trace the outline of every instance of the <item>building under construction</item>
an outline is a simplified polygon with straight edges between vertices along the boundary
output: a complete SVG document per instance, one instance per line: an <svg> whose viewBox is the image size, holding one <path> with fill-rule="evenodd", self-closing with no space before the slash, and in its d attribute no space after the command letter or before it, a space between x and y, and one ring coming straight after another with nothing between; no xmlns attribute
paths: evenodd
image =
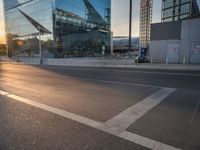
<svg viewBox="0 0 200 150"><path fill-rule="evenodd" d="M147 53L149 47L150 37L150 26L152 22L152 14L153 0L141 0L140 3L140 47L142 51L142 53Z"/></svg>

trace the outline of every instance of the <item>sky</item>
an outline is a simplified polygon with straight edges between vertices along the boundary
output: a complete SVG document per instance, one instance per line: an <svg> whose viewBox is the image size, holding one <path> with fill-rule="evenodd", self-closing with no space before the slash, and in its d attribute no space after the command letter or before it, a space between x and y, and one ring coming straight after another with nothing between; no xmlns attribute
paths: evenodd
<svg viewBox="0 0 200 150"><path fill-rule="evenodd" d="M124 36L128 35L129 30L129 4L130 0L112 0L112 29L114 33L114 36ZM139 36L139 22L140 4L140 0L133 0L133 24L132 29L133 31L132 36L137 37L135 36ZM160 22L161 20L161 0L153 0L153 16L152 21L153 23Z"/></svg>
<svg viewBox="0 0 200 150"><path fill-rule="evenodd" d="M128 35L129 15L129 4L130 0L111 0L112 2L112 30L114 34L114 36L126 36ZM133 0L133 17L132 36L135 37L139 36L139 22L140 0ZM154 23L162 21L161 20L161 0L153 0L153 18L152 22ZM4 42L4 38L3 37L4 33L3 14L2 4L2 0L0 0L0 43ZM199 4L200 7L200 0L197 0Z"/></svg>

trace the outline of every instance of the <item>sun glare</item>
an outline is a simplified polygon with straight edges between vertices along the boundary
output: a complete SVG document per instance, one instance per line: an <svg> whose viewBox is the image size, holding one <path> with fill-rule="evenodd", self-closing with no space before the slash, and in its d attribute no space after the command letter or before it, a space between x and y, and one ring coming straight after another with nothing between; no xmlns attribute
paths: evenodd
<svg viewBox="0 0 200 150"><path fill-rule="evenodd" d="M5 35L3 31L0 31L0 44L4 44L5 42Z"/></svg>
<svg viewBox="0 0 200 150"><path fill-rule="evenodd" d="M2 31L0 31L0 36L4 36L4 32Z"/></svg>

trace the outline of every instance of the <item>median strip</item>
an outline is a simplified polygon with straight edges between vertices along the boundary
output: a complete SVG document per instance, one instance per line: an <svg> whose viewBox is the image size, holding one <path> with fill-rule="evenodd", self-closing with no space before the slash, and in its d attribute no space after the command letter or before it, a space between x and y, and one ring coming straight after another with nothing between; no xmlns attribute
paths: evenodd
<svg viewBox="0 0 200 150"><path fill-rule="evenodd" d="M162 88L148 97L134 105L127 109L123 112L114 117L108 121L103 125L103 128L107 128L108 131L110 127L111 129L115 128L116 130L112 132L116 132L116 134L120 134L121 132L125 130L132 124L148 112L163 101L164 99L174 92L175 92L176 89L170 88Z"/></svg>
<svg viewBox="0 0 200 150"><path fill-rule="evenodd" d="M8 92L2 91L0 89L0 95L5 96L12 99L13 100L21 102L32 106L58 115L77 122L88 126L107 133L129 141L147 148L154 150L182 150L171 146L154 140L126 131L126 128L140 117L141 117L147 112L158 104L165 98L175 91L175 89L165 88L164 88L147 98L132 107L121 113L109 121L105 123L98 122L90 119L71 113L61 109L53 107L33 101L13 94L9 94ZM139 114L135 116L132 119L131 115L130 117L132 110L136 110L136 107L138 112L134 112ZM117 122L118 126L115 125L117 124L110 124L109 122L113 123L117 120L121 122ZM118 120L120 116L124 116L126 118L124 119ZM131 120L127 122L127 119L131 119ZM110 125L109 129L108 125ZM147 106L142 106L145 105Z"/></svg>

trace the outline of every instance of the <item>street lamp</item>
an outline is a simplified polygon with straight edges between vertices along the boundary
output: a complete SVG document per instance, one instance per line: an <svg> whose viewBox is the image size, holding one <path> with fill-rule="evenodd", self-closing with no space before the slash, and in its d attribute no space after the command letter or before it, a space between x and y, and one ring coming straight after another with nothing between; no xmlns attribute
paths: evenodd
<svg viewBox="0 0 200 150"><path fill-rule="evenodd" d="M39 26L39 50L40 60L40 64L42 64L42 52L41 39L41 31Z"/></svg>
<svg viewBox="0 0 200 150"><path fill-rule="evenodd" d="M131 48L131 42L132 38L131 40L132 36L132 0L130 0L130 6L129 19L129 54L130 56Z"/></svg>

